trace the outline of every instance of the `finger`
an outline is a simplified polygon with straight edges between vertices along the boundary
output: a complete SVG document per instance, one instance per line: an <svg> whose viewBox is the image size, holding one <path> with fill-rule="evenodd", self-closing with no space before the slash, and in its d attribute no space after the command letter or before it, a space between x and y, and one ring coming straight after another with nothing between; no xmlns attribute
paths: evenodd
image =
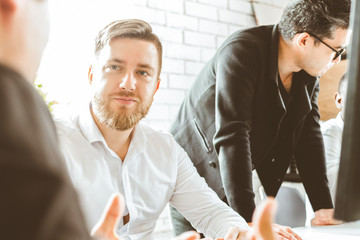
<svg viewBox="0 0 360 240"><path fill-rule="evenodd" d="M294 237L290 228L286 227L278 227L277 225L275 232L279 235L287 239L292 239Z"/></svg>
<svg viewBox="0 0 360 240"><path fill-rule="evenodd" d="M293 234L294 239L298 240L302 240L302 238L295 232L291 229L290 228L291 232L292 236Z"/></svg>
<svg viewBox="0 0 360 240"><path fill-rule="evenodd" d="M237 240L245 240L246 239L247 231L240 231L238 235Z"/></svg>
<svg viewBox="0 0 360 240"><path fill-rule="evenodd" d="M235 227L237 226L233 227L227 232L227 233L224 238L224 240L237 240L238 238L238 236L241 231L239 228L240 227Z"/></svg>
<svg viewBox="0 0 360 240"><path fill-rule="evenodd" d="M118 193L112 195L108 201L107 205L104 210L100 219L93 228L91 232L91 235L98 238L102 238L106 237L110 239L118 239L118 237L116 233L116 227L119 221L123 214L125 204L124 201L123 197Z"/></svg>
<svg viewBox="0 0 360 240"><path fill-rule="evenodd" d="M272 227L273 218L275 214L276 208L276 203L274 199L270 197L268 199L261 204L260 205L256 210L254 216L254 222L253 220L255 231L255 236L260 239L262 238L271 240L275 239L274 234Z"/></svg>
<svg viewBox="0 0 360 240"><path fill-rule="evenodd" d="M200 237L199 233L198 233L194 231L188 231L190 232L186 232L176 237L174 240L196 240L200 239Z"/></svg>

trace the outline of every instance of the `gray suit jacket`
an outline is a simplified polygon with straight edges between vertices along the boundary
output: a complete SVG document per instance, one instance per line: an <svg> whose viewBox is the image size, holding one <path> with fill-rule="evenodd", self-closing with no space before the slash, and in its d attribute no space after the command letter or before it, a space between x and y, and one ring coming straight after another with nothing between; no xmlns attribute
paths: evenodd
<svg viewBox="0 0 360 240"><path fill-rule="evenodd" d="M291 138L293 147L285 161L276 161L273 165L269 154L279 136L281 122L284 117L286 110L278 86L278 52L279 34L276 26L262 26L236 32L228 38L213 57L202 70L183 103L171 130L179 144L186 150L201 176L205 178L210 187L215 190L220 198L226 197L231 207L242 215L247 221L251 221L252 214L255 206L252 185L252 170L256 169L267 194L275 196L282 182L291 158L295 157L302 180L315 211L321 208L333 208L327 183L323 142L319 124L319 115L317 101L319 86L318 79L310 76L303 71L294 74L294 80L298 85L295 95L297 96L296 109L293 119L295 127Z"/></svg>
<svg viewBox="0 0 360 240"><path fill-rule="evenodd" d="M55 128L49 112L41 97L27 81L17 73L5 67L0 65L0 108L1 112L0 123L0 187L1 191L0 204L0 239L54 240L90 239L78 202L77 196L65 171L61 154L58 148L58 141Z"/></svg>

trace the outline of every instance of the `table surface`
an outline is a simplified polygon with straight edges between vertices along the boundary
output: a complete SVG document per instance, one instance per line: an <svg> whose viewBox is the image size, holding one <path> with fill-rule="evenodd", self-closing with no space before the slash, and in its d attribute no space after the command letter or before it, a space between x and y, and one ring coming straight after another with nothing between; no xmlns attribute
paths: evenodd
<svg viewBox="0 0 360 240"><path fill-rule="evenodd" d="M360 240L360 221L355 221L357 222L353 222L345 223L340 225L332 226L305 227L300 227L292 229L304 239L302 240Z"/></svg>

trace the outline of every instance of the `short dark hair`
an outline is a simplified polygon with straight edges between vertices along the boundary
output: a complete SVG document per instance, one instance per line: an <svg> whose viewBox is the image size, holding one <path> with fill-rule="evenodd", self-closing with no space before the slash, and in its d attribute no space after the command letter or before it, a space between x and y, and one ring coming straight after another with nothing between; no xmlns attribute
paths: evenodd
<svg viewBox="0 0 360 240"><path fill-rule="evenodd" d="M348 80L348 77L346 73L344 73L339 82L338 88L338 92L342 95L344 94L345 88L347 84Z"/></svg>
<svg viewBox="0 0 360 240"><path fill-rule="evenodd" d="M311 33L321 38L333 38L333 32L337 29L348 29L350 16L351 0L292 0L285 9L279 24L279 30L281 35L285 40L289 40L293 38L295 34L304 32Z"/></svg>
<svg viewBox="0 0 360 240"><path fill-rule="evenodd" d="M128 19L126 20L118 20L113 22L109 24L99 32L95 40L95 56L98 57L101 51L104 47L107 44L113 39L126 38L142 40L150 42L154 44L157 50L158 54L158 59L159 67L158 78L161 71L162 63L162 45L157 35L153 33L152 28L147 22L137 19Z"/></svg>

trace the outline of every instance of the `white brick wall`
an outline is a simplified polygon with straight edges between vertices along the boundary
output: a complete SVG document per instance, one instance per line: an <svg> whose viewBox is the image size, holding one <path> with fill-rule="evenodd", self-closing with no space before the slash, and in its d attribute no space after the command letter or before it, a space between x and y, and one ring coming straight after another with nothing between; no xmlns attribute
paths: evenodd
<svg viewBox="0 0 360 240"><path fill-rule="evenodd" d="M251 15L253 12L252 7L250 2L241 0L229 0L229 9L232 10L247 14Z"/></svg>
<svg viewBox="0 0 360 240"><path fill-rule="evenodd" d="M196 46L200 46L212 48L215 48L216 44L216 40L215 36L211 34L207 34L190 31L185 31L184 34L184 43L187 44Z"/></svg>
<svg viewBox="0 0 360 240"><path fill-rule="evenodd" d="M174 0L149 0L148 5L149 7L157 9L161 9L170 12L183 13L184 10L183 3L182 1Z"/></svg>
<svg viewBox="0 0 360 240"><path fill-rule="evenodd" d="M191 2L187 2L186 0L185 5L185 14L196 17L209 19L216 20L218 19L217 12L218 12L218 8L213 6L209 6L209 5Z"/></svg>

